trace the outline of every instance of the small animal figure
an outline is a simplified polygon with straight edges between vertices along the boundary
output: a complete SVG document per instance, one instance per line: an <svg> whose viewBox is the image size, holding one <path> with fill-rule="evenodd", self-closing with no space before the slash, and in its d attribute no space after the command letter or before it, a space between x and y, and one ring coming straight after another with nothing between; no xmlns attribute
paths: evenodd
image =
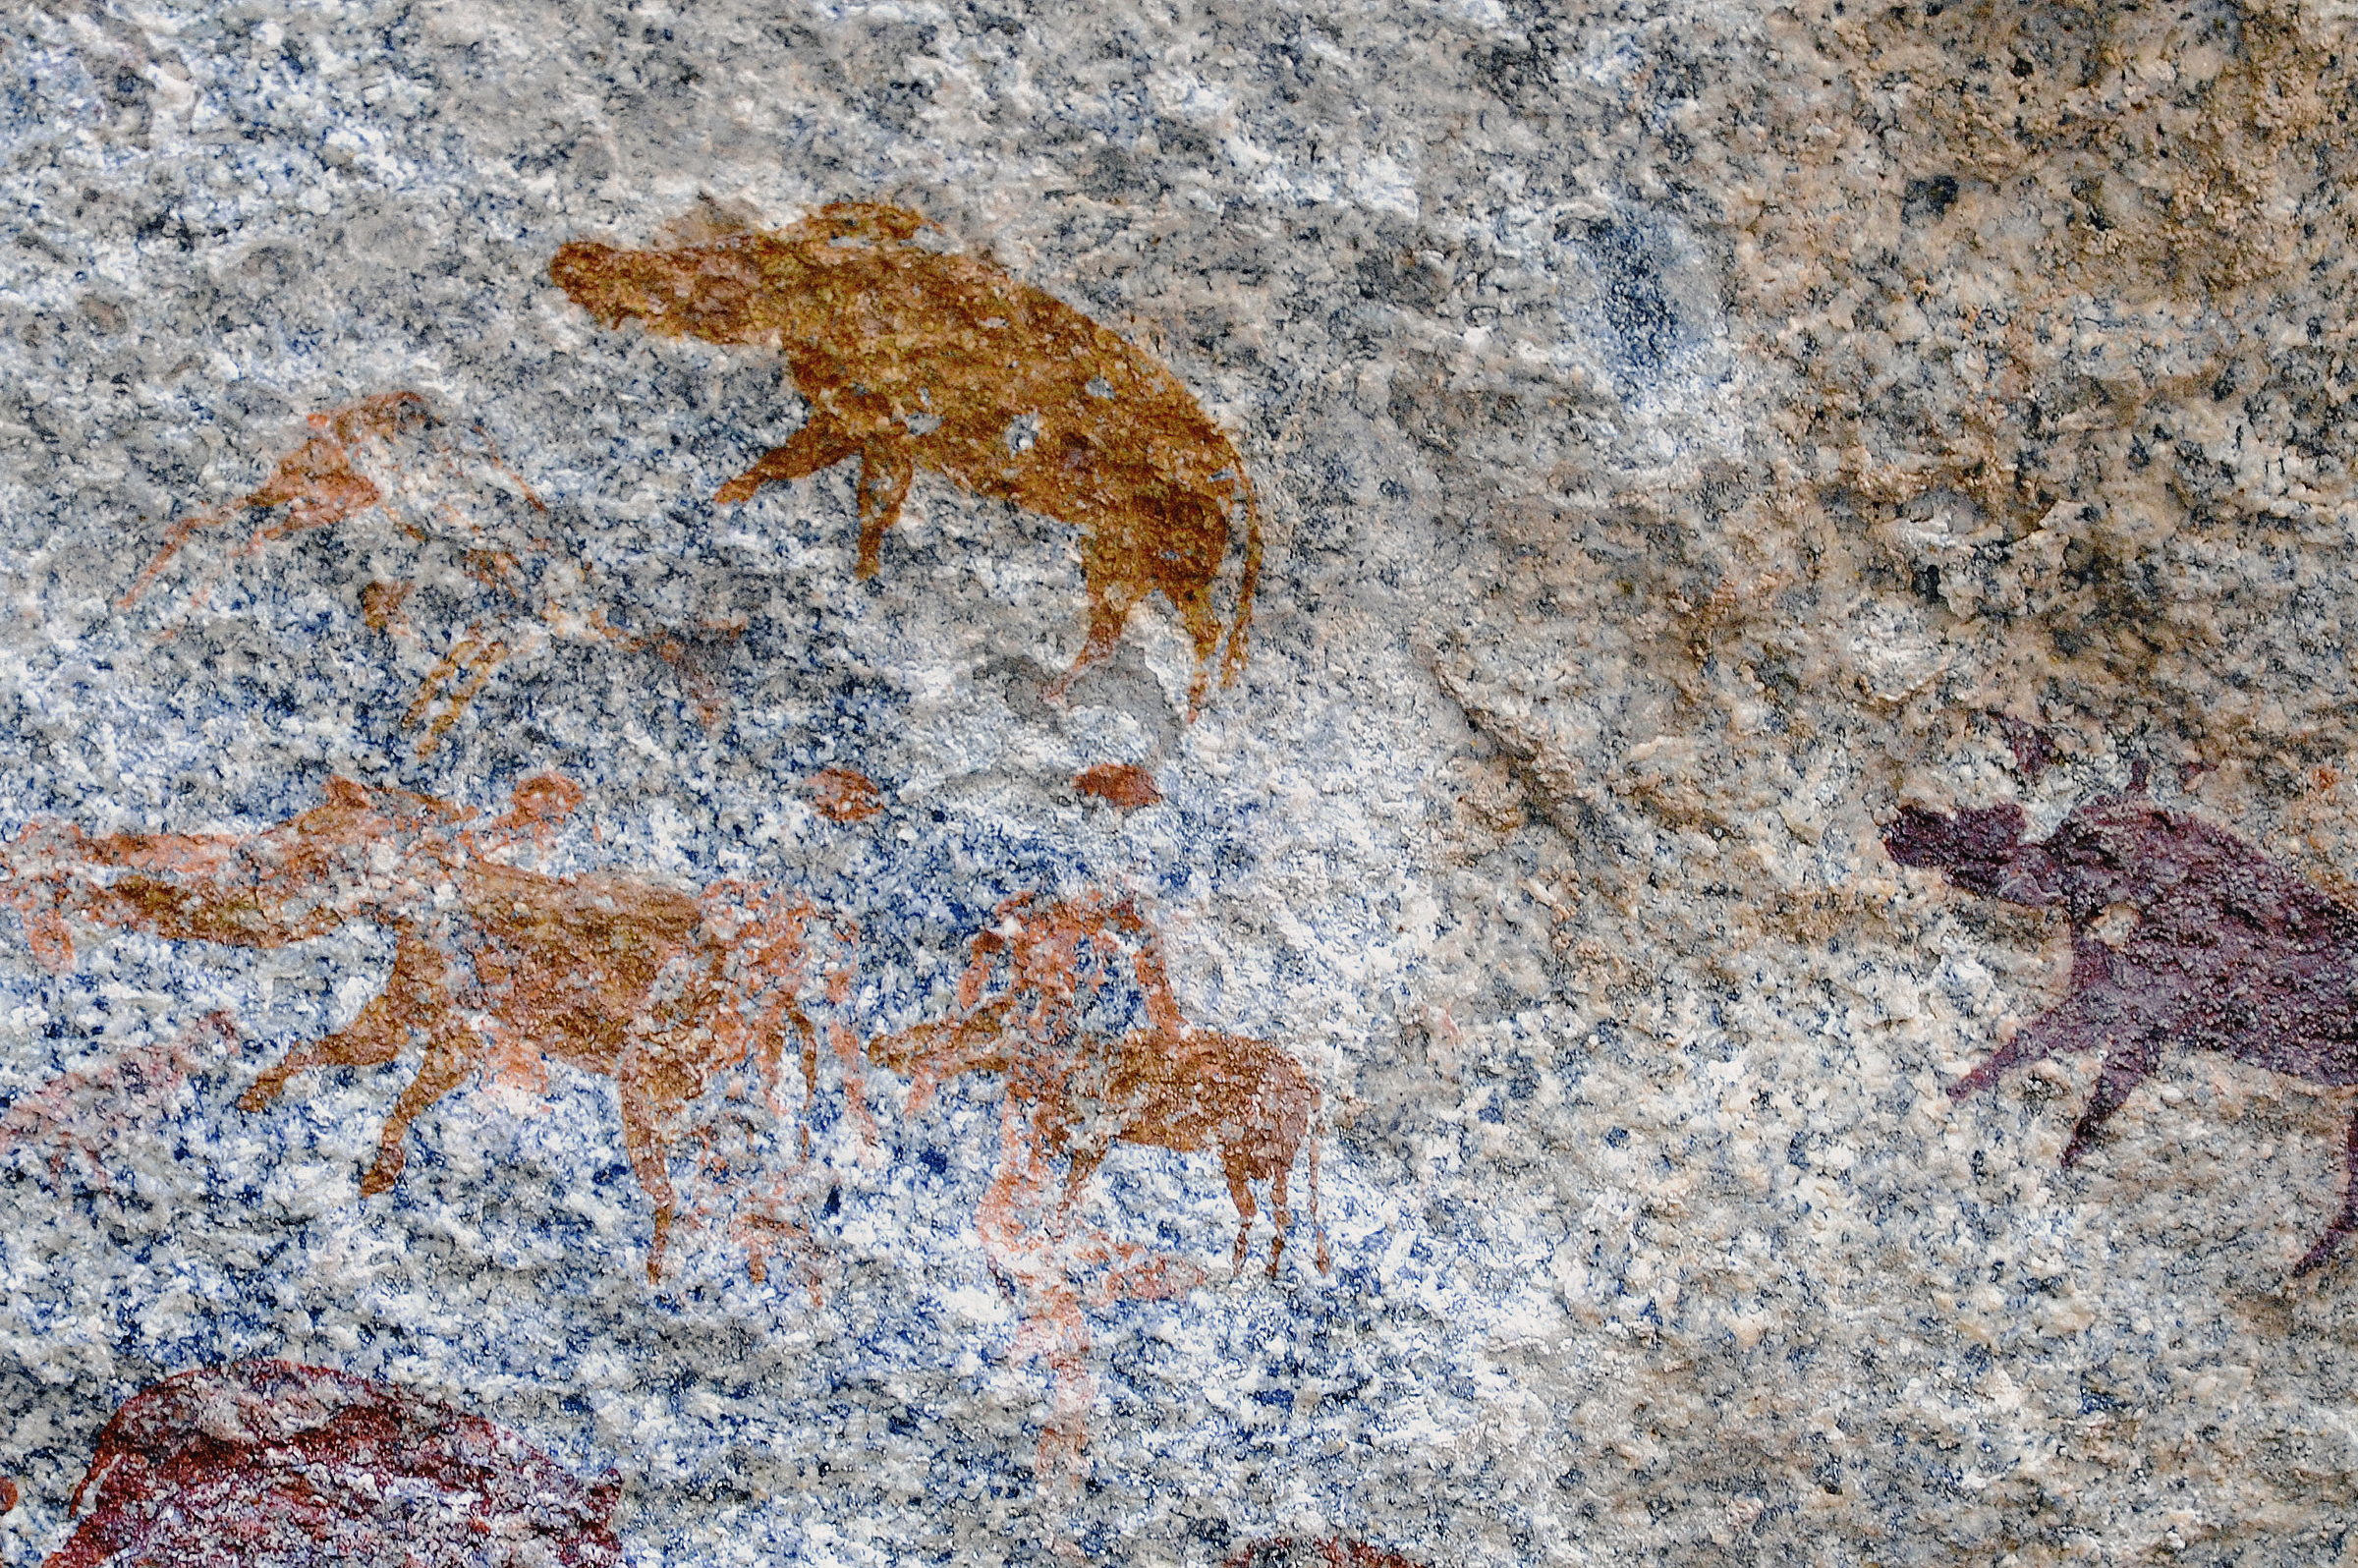
<svg viewBox="0 0 2358 1568"><path fill-rule="evenodd" d="M648 1275L658 1279L675 1205L667 1160L685 1112L723 1071L751 1057L774 1092L787 1027L801 1039L807 1106L816 1098L817 1034L802 996L819 982L831 1004L848 999L851 931L828 923L811 904L758 883L723 879L692 892L608 873L539 874L497 858L523 837L542 835L580 800L579 787L549 775L521 785L509 813L474 828L471 812L438 800L333 778L323 805L256 835L85 834L71 826L31 826L0 859L0 889L46 937L48 962L72 964L68 918L165 937L269 949L313 939L356 920L394 931L397 945L387 984L347 1027L291 1052L247 1090L240 1107L259 1111L296 1074L324 1066L389 1066L414 1042L423 1058L382 1128L378 1156L361 1184L365 1197L390 1190L406 1162L406 1130L417 1116L492 1061L555 1059L617 1081L627 1154L656 1207ZM850 1031L831 1025L836 1053L848 1064L857 1053Z"/></svg>
<svg viewBox="0 0 2358 1568"><path fill-rule="evenodd" d="M2191 815L2162 809L2134 790L2097 797L2071 812L2047 840L2025 841L2023 812L2013 804L1941 813L1908 806L1882 834L1888 853L1903 866L1940 868L1962 889L2024 906L2061 908L2069 924L2073 955L2068 995L1947 1091L1958 1098L1990 1086L2008 1068L2062 1052L2100 1048L2105 1053L2099 1081L2061 1158L2067 1168L2087 1154L2101 1129L2158 1065L2163 1046L2213 1050L2329 1087L2358 1084L2358 914L2236 835ZM2294 1269L2296 1276L2319 1268L2358 1224L2358 1115L2346 1137L2349 1185L2341 1211Z"/></svg>
<svg viewBox="0 0 2358 1568"><path fill-rule="evenodd" d="M340 1565L344 1568L470 1568L536 1563L555 1568L618 1568L624 1558L611 1522L620 1489L610 1479L586 1484L513 1431L392 1385L284 1361L254 1360L184 1372L135 1394L106 1425L72 1504L82 1520L46 1568L140 1564Z"/></svg>
<svg viewBox="0 0 2358 1568"><path fill-rule="evenodd" d="M1239 1218L1231 1272L1242 1275L1257 1206L1251 1184L1268 1182L1274 1228L1267 1273L1276 1277L1292 1217L1287 1199L1289 1173L1307 1144L1318 1266L1330 1266L1318 1208L1319 1148L1313 1133L1320 1102L1318 1089L1296 1061L1272 1044L1185 1024L1163 968L1156 935L1130 901L1090 898L1037 907L1028 894L1000 905L993 926L976 938L960 988L961 1016L872 1040L870 1059L918 1079L911 1105L922 1104L932 1083L967 1072L1005 1072L1010 1096L1029 1105L1033 1144L1043 1152L1069 1159L1063 1202L1067 1211L1117 1143L1218 1154ZM1082 1033L1081 1018L1090 992L1109 981L1121 957L1130 958L1150 1024L1110 1041ZM983 1000L1003 966L1006 988Z"/></svg>
<svg viewBox="0 0 2358 1568"><path fill-rule="evenodd" d="M508 517L519 500L543 517L546 505L504 462L481 428L449 422L415 391L396 391L309 416L310 437L281 460L262 485L227 505L190 515L171 526L159 550L119 601L129 609L197 532L253 513L263 517L231 559L245 558L297 533L342 525L378 511L415 541L437 541L461 551L466 574L502 602L460 632L421 683L403 722L422 731L417 752L428 756L500 665L554 641L600 643L659 656L674 668L687 695L708 725L720 721L723 700L680 637L662 631L644 635L622 631L590 589L589 570ZM415 582L379 581L363 590L363 615L374 629L405 640L418 637L405 612ZM201 609L222 567L217 562L189 597L188 610Z"/></svg>
<svg viewBox="0 0 2358 1568"><path fill-rule="evenodd" d="M551 280L606 328L634 318L655 333L767 349L782 356L810 411L801 429L716 492L724 505L751 499L762 484L801 478L856 456L861 459L859 578L877 573L882 535L898 518L917 467L1080 529L1090 609L1084 646L1048 694L1059 699L1079 672L1114 651L1131 606L1159 590L1186 625L1197 657L1189 714L1200 708L1222 633L1212 596L1241 511L1242 563L1221 672L1225 683L1241 668L1262 549L1258 500L1238 452L1171 372L1101 325L988 261L915 243L926 218L897 205L834 204L780 232L736 232L703 244L636 252L582 240L563 245L550 263Z"/></svg>

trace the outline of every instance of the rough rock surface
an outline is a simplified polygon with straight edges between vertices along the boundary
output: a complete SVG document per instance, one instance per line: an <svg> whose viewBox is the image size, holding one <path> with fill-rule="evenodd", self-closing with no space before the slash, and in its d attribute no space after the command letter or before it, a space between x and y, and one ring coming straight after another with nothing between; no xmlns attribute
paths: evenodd
<svg viewBox="0 0 2358 1568"><path fill-rule="evenodd" d="M2099 1058L2074 1053L1952 1098L1968 1069L2071 995L2074 941L2134 950L2137 914L1986 900L1885 851L1892 822L2012 807L2030 844L2136 778L2190 842L2234 842L2342 909L2358 902L2358 501L2351 476L2354 34L2339 0L2131 4L1147 5L33 0L0 20L0 1563L61 1550L103 1425L137 1391L193 1369L277 1357L471 1412L619 1491L611 1526L632 1563L1390 1558L1421 1563L2340 1563L2358 1560L2358 1258L2292 1274L2341 1198L2351 1092L2223 1050L2171 1051L2063 1170ZM1092 472L1051 406L1008 420L1000 489L920 456L870 577L859 571L876 484L960 409L861 403L893 366L799 388L784 348L602 324L550 280L564 245L677 251L792 227L842 201L921 214L909 244L1046 294L1168 374L1242 458L1265 534L1244 668L1188 714L1202 651L1185 616L1148 597L1076 676L1104 540L1009 500L1052 459ZM297 832L343 779L448 808L442 873L396 834L307 861ZM766 969L757 886L857 934L847 966ZM744 495L722 487L808 428L863 453ZM606 884L681 916L560 927L558 894ZM362 1188L396 1097L424 1092L398 1179ZM242 1109L264 1069L333 1035L346 1054ZM520 1028L590 996L630 997L629 1021ZM658 1180L678 1216L650 1282ZM1288 1172L1294 1244L1265 1265Z"/></svg>

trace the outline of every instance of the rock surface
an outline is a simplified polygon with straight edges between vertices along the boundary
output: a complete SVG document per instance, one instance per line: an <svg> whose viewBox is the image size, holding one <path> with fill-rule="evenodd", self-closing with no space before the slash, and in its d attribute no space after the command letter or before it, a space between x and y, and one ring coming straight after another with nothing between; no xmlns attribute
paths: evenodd
<svg viewBox="0 0 2358 1568"><path fill-rule="evenodd" d="M2351 1249L2293 1275L2342 1193L2350 1090L2208 1048L2169 1052L2063 1170L2099 1059L2085 1050L1947 1092L2073 990L2074 942L2137 951L2137 910L2026 907L1899 864L1894 824L2016 808L2014 839L2042 843L2135 778L2184 841L2242 845L2321 906L2358 905L2352 13L2333 0L2185 5L578 5L527 0L37 0L0 20L0 1563L63 1550L112 1413L142 1387L252 1357L463 1409L583 1477L612 1472L625 1560L2342 1563L2358 1559ZM1006 297L1097 348L1077 393L1045 365L1064 337L927 380L919 342L840 376L747 335L592 316L550 276L567 245L724 252L840 203L909 210L928 278L1011 280ZM1230 442L1259 497L1259 580L1198 502L1236 488L1178 449L1127 468L1120 375ZM387 827L315 861L287 828L342 790L401 791L445 811L438 862ZM758 887L847 933L848 960L763 989ZM1252 582L1248 657L1216 683L1197 588L1220 616ZM1092 621L1117 559L1180 574L1110 623ZM336 1036L344 1063L240 1103L272 1065ZM596 941L551 912L628 887Z"/></svg>

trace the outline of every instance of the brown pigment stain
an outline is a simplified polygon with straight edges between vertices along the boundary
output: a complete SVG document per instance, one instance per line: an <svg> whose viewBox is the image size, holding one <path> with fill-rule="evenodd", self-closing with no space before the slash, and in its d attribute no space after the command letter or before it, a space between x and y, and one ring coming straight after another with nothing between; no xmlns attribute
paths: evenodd
<svg viewBox="0 0 2358 1568"><path fill-rule="evenodd" d="M21 1497L20 1489L14 1481L0 1476L0 1514L11 1512L17 1507Z"/></svg>
<svg viewBox="0 0 2358 1568"><path fill-rule="evenodd" d="M912 243L927 220L910 209L881 204L832 204L783 231L733 233L706 243L636 252L580 240L561 247L550 263L550 279L605 327L633 318L652 333L767 349L784 357L809 411L805 426L716 492L721 504L750 500L763 484L801 478L857 456L861 459L859 577L878 572L882 536L898 517L917 467L942 474L969 488L1080 529L1089 606L1085 645L1048 694L1059 699L1079 673L1114 651L1131 607L1159 591L1185 624L1197 658L1189 713L1200 709L1222 634L1212 595L1231 542L1233 515L1243 515L1242 562L1221 670L1224 683L1241 669L1262 549L1256 491L1235 448L1168 368L1062 302L980 257L946 253Z"/></svg>
<svg viewBox="0 0 2358 1568"><path fill-rule="evenodd" d="M1099 798L1126 812L1159 803L1163 798L1151 772L1141 765L1132 763L1105 763L1088 768L1075 777L1074 786L1079 793Z"/></svg>
<svg viewBox="0 0 2358 1568"><path fill-rule="evenodd" d="M2358 913L2221 826L2153 805L2140 790L2097 797L2071 812L2046 841L2025 841L2023 812L2012 804L1941 813L1907 806L1882 834L1888 853L1903 866L1940 868L1960 888L2019 905L2064 911L2074 949L2068 994L1948 1090L1958 1099L1992 1085L2009 1068L2063 1052L2101 1049L2105 1055L2097 1088L2061 1158L2068 1169L2090 1151L2101 1129L2158 1065L2163 1047L2211 1050L2325 1086L2358 1085ZM2346 1136L2350 1182L2341 1211L2295 1267L2296 1276L2319 1268L2358 1224L2358 1113Z"/></svg>
<svg viewBox="0 0 2358 1568"><path fill-rule="evenodd" d="M222 527L253 512L264 515L228 560L246 559L294 534L347 523L379 509L413 540L460 543L467 572L500 607L460 632L421 684L403 722L422 731L417 752L429 756L501 664L554 641L591 642L653 654L672 666L686 696L708 726L719 723L726 703L685 641L668 633L630 634L614 626L604 605L589 594L587 568L557 553L547 538L485 527L480 518L496 491L510 491L542 516L547 507L504 462L482 429L446 421L419 392L397 390L309 417L309 439L281 460L261 486L228 504L175 522L158 551L119 601L133 606L197 532ZM362 618L373 629L406 641L418 638L405 613L415 583L379 581L363 588ZM225 561L191 590L188 612L203 607Z"/></svg>
<svg viewBox="0 0 2358 1568"><path fill-rule="evenodd" d="M857 770L843 766L830 766L812 776L809 785L813 809L828 820L843 824L852 824L871 819L881 814L883 808L881 792L872 780Z"/></svg>
<svg viewBox="0 0 2358 1568"><path fill-rule="evenodd" d="M655 1209L648 1277L658 1279L676 1204L667 1159L689 1106L726 1070L752 1059L775 1110L787 1029L800 1042L806 1107L817 1092L818 1033L802 1000L816 986L835 1007L847 1003L854 932L765 883L724 879L691 892L604 872L546 876L499 858L547 833L581 797L572 782L548 775L520 785L508 812L475 827L472 812L438 800L333 778L323 805L259 834L117 834L94 838L70 825L33 824L7 850L1 890L49 940L48 961L73 962L67 919L169 938L271 949L313 939L356 920L396 933L396 950L388 981L348 1027L289 1053L240 1097L241 1108L259 1111L297 1074L316 1068L389 1066L414 1044L423 1059L381 1129L379 1154L361 1184L364 1197L388 1191L403 1170L410 1122L475 1074L554 1060L616 1080L627 1153ZM856 1040L845 1026L827 1030L857 1116Z"/></svg>
<svg viewBox="0 0 2358 1568"><path fill-rule="evenodd" d="M510 1430L397 1387L319 1368L261 1359L186 1372L145 1389L124 1404L104 1428L73 1504L81 1523L45 1568L94 1568L113 1563L306 1563L455 1565L512 1559L577 1568L619 1568L623 1553L610 1524L619 1489L610 1480L587 1484Z"/></svg>

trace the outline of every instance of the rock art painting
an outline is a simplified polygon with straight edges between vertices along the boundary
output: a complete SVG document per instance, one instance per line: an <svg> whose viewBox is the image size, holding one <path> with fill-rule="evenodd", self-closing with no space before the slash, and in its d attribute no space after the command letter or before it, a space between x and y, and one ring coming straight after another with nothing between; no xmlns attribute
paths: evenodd
<svg viewBox="0 0 2358 1568"><path fill-rule="evenodd" d="M13 1101L0 1117L0 1155L37 1156L36 1172L54 1192L82 1188L102 1193L115 1191L111 1155L118 1154L127 1136L149 1128L182 1092L193 1073L209 1068L236 1050L239 1036L229 1015L215 1011L159 1043L123 1050L95 1066L63 1073Z"/></svg>
<svg viewBox="0 0 2358 1568"><path fill-rule="evenodd" d="M918 243L926 219L900 206L844 202L778 232L741 231L678 248L630 251L584 239L563 245L550 263L550 279L604 327L635 319L648 332L770 350L783 357L809 409L804 426L716 492L723 505L751 500L762 485L806 476L857 456L861 461L859 577L877 574L883 536L898 518L918 467L1080 529L1089 606L1085 644L1048 694L1059 698L1081 671L1114 651L1131 608L1158 591L1178 614L1195 647L1190 713L1204 701L1215 653L1225 682L1241 669L1263 546L1256 490L1238 451L1169 369L1054 297L985 260ZM1223 629L1213 598L1233 544L1242 548L1231 616Z"/></svg>
<svg viewBox="0 0 2358 1568"><path fill-rule="evenodd" d="M805 1001L847 999L854 935L791 893L759 882L721 879L692 890L602 871L553 876L511 864L510 856L567 815L581 796L570 780L546 774L519 785L508 812L486 821L445 801L333 778L321 806L257 834L86 834L71 824L32 824L5 851L5 895L24 915L35 953L54 969L72 964L70 922L251 948L288 947L361 921L396 933L397 947L385 985L345 1029L288 1052L243 1094L240 1107L258 1112L297 1075L316 1068L388 1066L414 1045L422 1060L386 1120L362 1194L381 1194L399 1180L414 1118L480 1071L539 1085L548 1058L616 1081L629 1159L656 1210L647 1274L658 1279L677 1201L667 1164L684 1116L722 1073L751 1060L775 1105L787 1031L799 1041L806 1108L816 1092L820 1036ZM847 1068L858 1050L847 1026L831 1023L828 1034Z"/></svg>
<svg viewBox="0 0 2358 1568"><path fill-rule="evenodd" d="M80 1523L45 1568L144 1564L490 1568L604 1568L624 1560L610 1523L619 1494L611 1482L585 1483L512 1431L393 1386L315 1367L259 1359L182 1373L138 1393L108 1421L73 1502Z"/></svg>
<svg viewBox="0 0 2358 1568"><path fill-rule="evenodd" d="M420 731L419 756L428 756L501 665L553 642L595 644L655 654L673 667L689 700L709 725L721 718L725 702L685 640L670 632L632 633L616 623L620 611L600 597L587 566L565 554L540 531L548 509L478 427L448 420L421 394L406 390L376 395L309 418L309 437L280 460L261 486L223 506L195 512L172 525L160 548L120 599L126 609L138 601L199 532L254 518L247 539L216 561L189 592L188 612L203 608L226 566L293 536L380 514L414 541L448 545L491 607L452 636L411 701L404 724ZM409 612L416 582L385 578L363 589L362 612L372 628L403 641L421 641Z"/></svg>
<svg viewBox="0 0 2358 1568"><path fill-rule="evenodd" d="M1131 900L1095 895L1055 903L1025 894L1000 904L989 926L973 939L953 1017L871 1040L870 1058L913 1078L907 1113L920 1114L938 1082L965 1073L994 1073L1005 1077L998 1168L977 1210L977 1230L996 1271L1015 1288L1023 1320L1015 1348L1048 1366L1054 1387L1037 1472L1043 1487L1078 1478L1095 1389L1085 1306L1172 1295L1207 1277L1199 1264L1152 1255L1072 1222L1087 1184L1119 1143L1217 1155L1239 1217L1230 1272L1243 1273L1257 1209L1253 1184L1267 1183L1274 1225L1267 1272L1275 1279L1292 1216L1286 1194L1292 1166L1307 1152L1319 1265L1329 1266L1317 1209L1319 1090L1299 1064L1274 1045L1186 1024L1167 979L1157 934ZM1125 993L1144 1015L1144 1024L1111 1039L1090 1033L1091 1015Z"/></svg>
<svg viewBox="0 0 2358 1568"><path fill-rule="evenodd" d="M2358 1084L2358 914L2228 830L2186 813L2162 809L2135 789L2097 797L2076 808L2045 840L2026 840L2024 812L2012 804L1943 813L1907 806L1882 833L1886 849L1903 866L1939 868L1960 888L2021 906L2061 909L2069 924L2073 954L2068 994L1948 1090L1958 1099L1989 1087L2010 1068L2064 1052L2102 1050L2102 1075L2061 1157L2067 1169L2090 1153L2103 1127L2160 1063L2164 1047L2215 1051L2327 1087ZM2322 1266L2358 1225L2358 1115L2346 1136L2351 1184L2341 1210L2294 1268L2301 1275Z"/></svg>

